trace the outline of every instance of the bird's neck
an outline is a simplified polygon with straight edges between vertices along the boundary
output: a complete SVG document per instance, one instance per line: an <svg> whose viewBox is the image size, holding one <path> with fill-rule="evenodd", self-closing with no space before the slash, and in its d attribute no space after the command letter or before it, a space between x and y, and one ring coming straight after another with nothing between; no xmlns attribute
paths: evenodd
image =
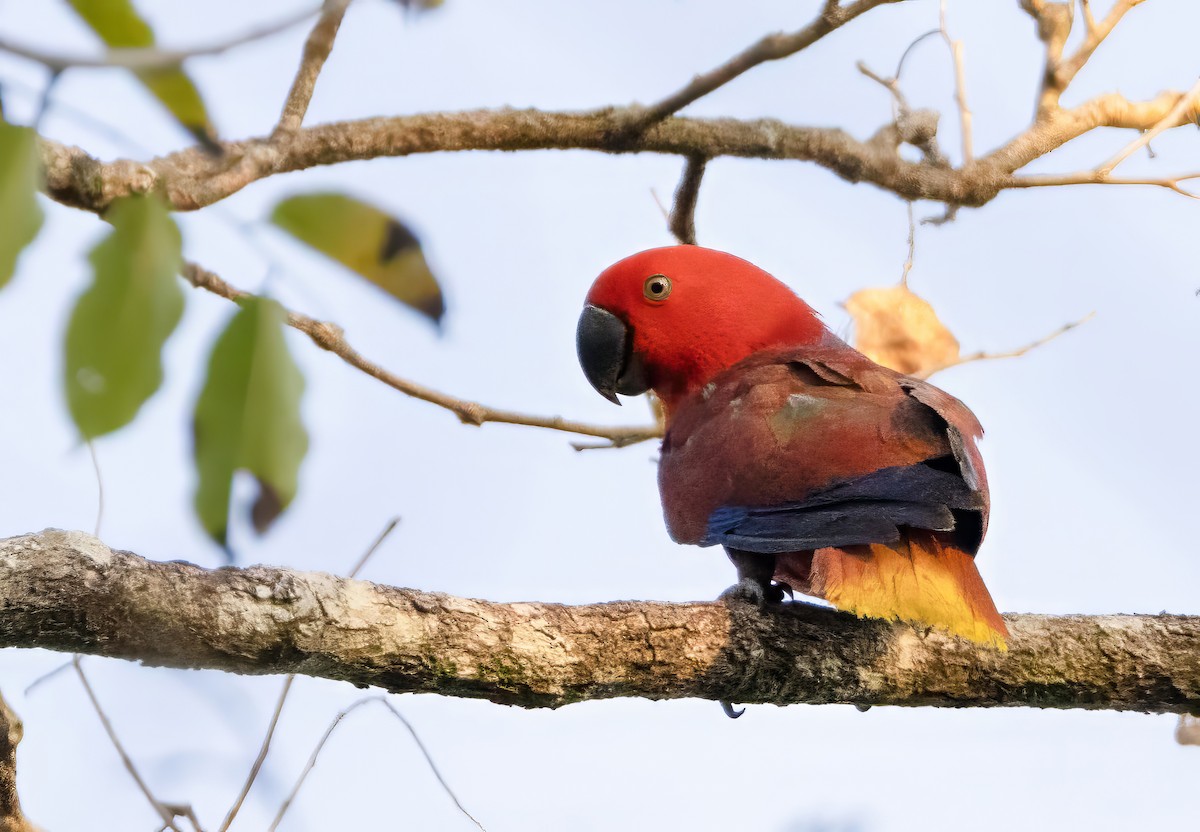
<svg viewBox="0 0 1200 832"><path fill-rule="evenodd" d="M750 357L761 353L792 350L843 343L825 327L815 315L791 319L776 329L764 331L754 338L737 341L714 339L699 342L690 349L678 351L671 360L651 369L649 382L663 405L668 424L672 413L686 400L695 395L702 395L704 388L725 372Z"/></svg>

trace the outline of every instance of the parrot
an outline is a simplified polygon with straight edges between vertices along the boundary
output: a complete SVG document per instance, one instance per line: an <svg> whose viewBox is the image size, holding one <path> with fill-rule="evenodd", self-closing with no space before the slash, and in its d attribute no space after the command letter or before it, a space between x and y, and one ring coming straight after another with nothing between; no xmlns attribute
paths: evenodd
<svg viewBox="0 0 1200 832"><path fill-rule="evenodd" d="M857 616L905 622L923 630L936 629L1004 651L1009 634L974 560L986 532L991 498L978 444L983 429L966 405L934 385L881 366L837 337L806 302L771 274L732 254L694 245L678 245L637 252L604 270L589 289L577 327L577 352L583 373L598 393L613 402L653 390L665 416L657 479L667 531L676 543L724 547L739 579L723 596L755 602L763 609L799 592Z"/></svg>

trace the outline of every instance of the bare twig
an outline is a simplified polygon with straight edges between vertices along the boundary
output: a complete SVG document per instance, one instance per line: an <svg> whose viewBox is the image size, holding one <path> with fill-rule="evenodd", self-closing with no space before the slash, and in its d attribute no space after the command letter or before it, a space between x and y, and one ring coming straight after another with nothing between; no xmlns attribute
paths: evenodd
<svg viewBox="0 0 1200 832"><path fill-rule="evenodd" d="M77 654L73 658L72 663L80 680L88 698L113 746L121 759L124 766L163 823L163 828L181 832L175 824L176 813L154 795L124 748L112 724L97 697L82 667L81 657Z"/></svg>
<svg viewBox="0 0 1200 832"><path fill-rule="evenodd" d="M0 832L37 832L36 828L25 818L21 807L16 784L16 750L23 737L23 726L17 715L9 707L0 694Z"/></svg>
<svg viewBox="0 0 1200 832"><path fill-rule="evenodd" d="M267 731L261 744L260 749L238 796L229 810L219 832L226 832L240 810L264 763L274 736L284 706L287 700L293 683L296 678L295 674L289 674L286 678L277 700ZM359 559L349 574L351 578L355 577L399 523L400 517L391 519L382 531Z"/></svg>
<svg viewBox="0 0 1200 832"><path fill-rule="evenodd" d="M884 87L892 96L894 100L894 120L898 120L900 116L910 110L907 100L900 89L897 76L890 78L885 78L870 68L865 62L860 60L856 65L860 73Z"/></svg>
<svg viewBox="0 0 1200 832"><path fill-rule="evenodd" d="M155 153L131 135L83 109L75 107L60 99L52 98L48 106L55 114L67 117L78 125L116 145L126 147L125 151L151 158ZM45 90L45 86L35 87L16 78L4 78L4 90L15 89L35 99L39 98Z"/></svg>
<svg viewBox="0 0 1200 832"><path fill-rule="evenodd" d="M898 81L901 75L906 62L916 47L927 39L941 34L941 29L933 29L922 34L915 38L905 49L897 63L897 67L893 77Z"/></svg>
<svg viewBox="0 0 1200 832"><path fill-rule="evenodd" d="M94 442L90 439L86 439L86 443L90 456L94 471L97 489L97 508L93 534L98 537L100 536L101 523L103 519L105 503L103 482L101 470Z"/></svg>
<svg viewBox="0 0 1200 832"><path fill-rule="evenodd" d="M653 105L640 109L629 118L623 132L633 136L640 133L762 63L788 57L810 46L828 34L877 6L900 2L905 0L858 0L847 6L841 6L834 0L825 3L819 16L802 29L789 34L778 33L766 36L715 69L697 76L687 85Z"/></svg>
<svg viewBox="0 0 1200 832"><path fill-rule="evenodd" d="M181 50L167 50L160 47L109 49L102 58L53 54L31 47L14 43L0 36L0 50L41 64L55 71L77 68L119 67L134 70L144 70L174 67L191 58L219 54L229 50L279 33L312 17L319 9L308 7L280 20L215 43Z"/></svg>
<svg viewBox="0 0 1200 832"><path fill-rule="evenodd" d="M1154 186L1168 189L1183 196L1193 199L1200 199L1200 195L1188 191L1181 186L1182 182L1200 179L1200 172L1157 178L1125 177L1112 177L1093 171L1084 171L1079 173L1059 175L1052 174L1040 175L1026 175L1013 177L1008 187L1014 188L1054 187L1092 184L1099 185Z"/></svg>
<svg viewBox="0 0 1200 832"><path fill-rule="evenodd" d="M324 7L305 44L300 65L288 95L278 123L273 133L273 138L292 133L300 128L312 97L317 80L325 62L332 50L337 33L351 0L325 0Z"/></svg>
<svg viewBox="0 0 1200 832"><path fill-rule="evenodd" d="M52 71L40 93L36 110L33 120L33 129L40 131L46 117L50 111L53 99L54 90L63 76L61 71Z"/></svg>
<svg viewBox="0 0 1200 832"><path fill-rule="evenodd" d="M288 310L286 323L307 335L319 347L336 355L345 362L408 396L425 401L451 411L465 424L479 426L489 422L522 425L603 438L627 445L649 440L662 435L657 426L633 427L609 427L586 424L558 417L541 417L488 407L479 403L463 400L401 378L366 359L350 346L340 328L333 324L319 321ZM196 286L237 303L249 294L232 286L218 276L193 263L185 263L183 277Z"/></svg>
<svg viewBox="0 0 1200 832"><path fill-rule="evenodd" d="M1096 168L1096 172L1106 177L1125 160L1167 129L1176 126L1185 118L1195 121L1196 117L1195 108L1200 96L1200 80L1198 80L1189 91L1182 96L1177 103L1157 124L1145 131L1141 135L1106 162Z"/></svg>
<svg viewBox="0 0 1200 832"><path fill-rule="evenodd" d="M906 201L906 207L908 226L907 247L907 257L902 268L902 274L900 282L901 286L907 288L909 275L914 264L915 254L915 233L914 210L912 203Z"/></svg>
<svg viewBox="0 0 1200 832"><path fill-rule="evenodd" d="M1037 117L1042 118L1058 109L1059 100L1065 87L1056 74L1062 62L1062 54L1071 31L1073 16L1073 0L1066 2L1051 2L1047 0L1019 0L1020 7L1033 18L1037 26L1038 37L1046 45L1042 79L1037 106Z"/></svg>
<svg viewBox="0 0 1200 832"><path fill-rule="evenodd" d="M1053 82L1060 92L1066 88L1092 56L1100 45L1110 34L1126 13L1136 6L1141 4L1144 0L1117 0L1103 20L1097 22L1092 15L1090 7L1084 2L1085 21L1087 28L1087 33L1083 42L1072 56L1053 68ZM1068 3L1068 8L1074 8Z"/></svg>
<svg viewBox="0 0 1200 832"><path fill-rule="evenodd" d="M952 40L946 27L946 0L941 0L939 11L939 30L950 51L953 63L955 80L955 98L960 117L963 164L967 165L973 161L972 136L972 113L968 106L966 98L966 86L962 40Z"/></svg>
<svg viewBox="0 0 1200 832"><path fill-rule="evenodd" d="M1075 328L1085 323L1094 316L1096 312L1092 312L1078 320L1066 324L1045 336L1022 347L1004 352L992 353L981 351L963 356L953 361L926 369L913 375L919 378L927 379L934 374L950 368L964 364L978 361L1002 359L1019 357L1052 341Z"/></svg>
<svg viewBox="0 0 1200 832"><path fill-rule="evenodd" d="M650 188L650 194L661 214L664 221L670 229L671 217L670 211L665 205L657 192L654 188Z"/></svg>
<svg viewBox="0 0 1200 832"><path fill-rule="evenodd" d="M315 766L320 754L333 732L349 714L366 705L373 703L378 703L389 710L407 729L432 772L444 791L461 813L480 829L484 830L482 824L466 810L439 770L427 749L411 724L384 696L371 696L356 701L338 713L327 728L315 747L292 790L282 804L270 826L268 832L275 832L285 815L297 796L307 777Z"/></svg>
<svg viewBox="0 0 1200 832"><path fill-rule="evenodd" d="M369 547L363 554L348 573L348 577L355 578L373 556L382 544L398 525L401 518L397 516L390 519L383 529Z"/></svg>
<svg viewBox="0 0 1200 832"><path fill-rule="evenodd" d="M22 694L27 697L35 690L45 683L51 680L60 674L73 667L73 660L68 660L38 677L25 688Z"/></svg>
<svg viewBox="0 0 1200 832"><path fill-rule="evenodd" d="M295 675L288 675L280 692L266 733L260 746L259 751L243 784L242 788L219 828L219 832L226 832L239 812L242 805L259 773L267 755L284 706L293 683L295 679Z"/></svg>
<svg viewBox="0 0 1200 832"><path fill-rule="evenodd" d="M696 245L695 220L695 212L701 183L708 159L701 155L692 155L687 157L686 163L674 196L674 202L669 218L669 226L673 234L681 244Z"/></svg>
<svg viewBox="0 0 1200 832"><path fill-rule="evenodd" d="M1087 31L1089 35L1093 34L1097 28L1097 22L1095 18L1094 13L1089 0L1079 0L1079 4L1081 8Z"/></svg>

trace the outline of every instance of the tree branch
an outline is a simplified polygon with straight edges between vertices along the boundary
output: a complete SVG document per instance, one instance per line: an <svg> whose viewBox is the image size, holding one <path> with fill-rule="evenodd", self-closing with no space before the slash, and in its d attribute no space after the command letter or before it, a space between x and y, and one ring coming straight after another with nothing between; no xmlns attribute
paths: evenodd
<svg viewBox="0 0 1200 832"><path fill-rule="evenodd" d="M1060 97L1065 88L1056 73L1062 61L1062 54L1072 27L1073 17L1073 0L1065 2L1051 2L1047 0L1019 0L1020 7L1033 18L1037 26L1037 35L1045 46L1045 55L1042 82L1036 109L1038 118L1042 118L1058 109Z"/></svg>
<svg viewBox="0 0 1200 832"><path fill-rule="evenodd" d="M620 447L656 438L661 435L661 429L655 425L640 427L607 427L578 422L555 416L551 417L536 416L488 407L479 403L458 398L399 377L362 356L348 343L341 328L332 323L319 321L296 312L286 311L288 325L307 335L316 346L337 356L348 364L406 395L439 406L452 412L465 424L480 426L489 422L530 426L607 439ZM234 287L215 274L191 262L186 262L181 275L193 285L237 303L251 296L246 292Z"/></svg>
<svg viewBox="0 0 1200 832"><path fill-rule="evenodd" d="M23 727L20 720L0 694L0 832L39 832L26 818L21 808L16 786L16 749L23 736Z"/></svg>
<svg viewBox="0 0 1200 832"><path fill-rule="evenodd" d="M586 149L617 153L647 152L710 157L724 156L811 161L852 182L869 182L907 199L923 199L976 208L988 202L1004 189L1019 186L1012 174L1037 158L1100 126L1146 130L1162 123L1185 94L1167 91L1150 101L1132 102L1117 94L1104 95L1070 110L1056 111L1002 147L958 170L933 161L909 162L896 152L901 143L928 144L937 128L936 112L914 111L903 128L889 124L864 142L837 128L794 126L768 119L754 120L670 118L629 141L617 142L612 138L629 110L610 109L581 113L560 113L531 110L466 111L339 122L303 129L277 141L267 138L221 144L224 152L218 157L195 147L147 162L124 160L101 162L80 149L41 139L47 193L60 203L101 213L116 198L135 193L161 191L175 210L194 210L220 201L256 181L279 174L349 161L449 151L494 150ZM1197 106L1194 102L1178 120L1178 125L1195 122Z"/></svg>
<svg viewBox="0 0 1200 832"><path fill-rule="evenodd" d="M964 59L964 46L962 40L953 40L946 27L946 0L941 0L939 11L939 30L950 53L954 71L956 104L959 112L962 148L963 164L969 164L974 159L972 132L972 112L967 104Z"/></svg>
<svg viewBox="0 0 1200 832"><path fill-rule="evenodd" d="M765 614L745 604L624 602L573 607L541 603L498 604L271 567L208 570L183 562L158 563L111 549L83 532L46 531L0 541L0 593L6 613L0 618L0 647L39 647L142 661L149 665L210 669L249 674L298 673L405 692L434 692L529 707L557 707L577 701L621 697L664 699L691 697L738 702L887 704L911 706L1076 708L1184 713L1200 709L1200 618L1180 616L1005 616L1013 637L1005 654L945 636L796 603Z"/></svg>
<svg viewBox="0 0 1200 832"><path fill-rule="evenodd" d="M1069 110L1058 110L1035 123L1032 127L979 161L1011 173L1017 171L1036 159L1097 128L1106 127L1131 129L1140 131L1149 130L1161 125L1164 129L1195 123L1200 115L1200 102L1192 101L1172 120L1167 119L1188 95L1177 91L1165 91L1149 101L1131 101L1119 94L1108 94L1097 97ZM1001 187L1021 187L1015 180Z"/></svg>
<svg viewBox="0 0 1200 832"><path fill-rule="evenodd" d="M351 0L326 0L324 7L305 44L300 65L288 95L279 121L272 135L273 140L300 129L312 97L318 77L333 47L336 36Z"/></svg>
<svg viewBox="0 0 1200 832"><path fill-rule="evenodd" d="M1074 23L1074 0L1055 2L1048 0L1019 0L1019 6L1033 18L1038 26L1038 37L1047 45L1043 81L1037 108L1038 117L1043 118L1057 110L1062 95L1079 72L1128 11L1144 0L1117 0L1106 17L1101 21L1096 20L1090 6L1086 1L1082 2L1086 29L1084 40L1070 57L1064 58L1063 53Z"/></svg>
<svg viewBox="0 0 1200 832"><path fill-rule="evenodd" d="M1106 162L1097 167L1096 171L1106 177L1131 155L1147 145L1165 130L1185 122L1196 120L1196 104L1200 94L1200 81L1197 81L1189 91L1180 97L1172 109L1153 127L1142 132L1140 136Z"/></svg>
<svg viewBox="0 0 1200 832"><path fill-rule="evenodd" d="M1193 199L1200 199L1199 195L1189 192L1181 186L1182 182L1200 179L1200 172L1172 175L1157 178L1151 177L1114 177L1099 171L1092 170L1069 174L1028 175L1015 177L1010 187L1015 188L1054 187L1091 184L1102 185L1153 186L1162 187Z"/></svg>
<svg viewBox="0 0 1200 832"><path fill-rule="evenodd" d="M827 0L819 16L803 28L791 34L777 33L765 36L720 66L706 73L694 77L692 81L679 90L656 103L647 107L630 108L617 132L624 138L635 136L762 63L785 58L804 50L828 34L877 6L901 2L905 0L860 0L844 7L839 5L838 0Z"/></svg>
<svg viewBox="0 0 1200 832"><path fill-rule="evenodd" d="M118 67L133 70L161 69L178 66L190 58L220 54L237 47L275 35L312 17L320 9L309 7L282 19L215 43L186 49L170 50L159 47L109 49L101 58L55 54L12 42L0 36L0 52L4 52L42 64L53 72L60 72L72 68L99 68Z"/></svg>
<svg viewBox="0 0 1200 832"><path fill-rule="evenodd" d="M1100 22L1090 16L1090 7L1085 6L1089 13L1085 16L1087 31L1084 41L1070 58L1063 61L1054 69L1054 82L1060 90L1065 90L1078 73L1092 56L1100 45L1111 33L1124 16L1134 7L1141 4L1145 0L1117 0L1111 8L1108 15Z"/></svg>
<svg viewBox="0 0 1200 832"><path fill-rule="evenodd" d="M673 206L668 219L668 224L672 233L681 244L696 245L695 214L700 188L708 159L700 154L688 157L674 196Z"/></svg>

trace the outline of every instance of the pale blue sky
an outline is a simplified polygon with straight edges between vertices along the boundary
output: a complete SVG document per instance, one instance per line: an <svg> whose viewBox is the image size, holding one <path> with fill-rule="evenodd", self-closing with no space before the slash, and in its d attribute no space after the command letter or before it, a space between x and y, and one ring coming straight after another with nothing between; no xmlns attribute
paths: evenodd
<svg viewBox="0 0 1200 832"><path fill-rule="evenodd" d="M962 366L935 378L980 416L996 507L979 565L1001 609L1034 612L1200 612L1196 355L1200 352L1194 230L1200 205L1162 190L1107 187L1012 192L942 228L920 228L911 286L931 301L968 350L1015 348L1095 309L1089 324L1021 360ZM393 700L414 723L462 800L492 832L565 829L946 830L1192 828L1200 751L1173 744L1173 718L1110 713L758 706L733 723L713 703L618 701L531 712L457 699L406 695ZM618 410L591 391L576 366L572 332L586 286L612 260L670 240L650 190L669 196L681 167L674 157L614 157L584 152L428 156L358 163L267 180L200 214L179 216L188 255L245 289L262 287L268 260L231 227L263 217L282 194L338 187L389 207L418 230L449 297L445 336L268 229L256 236L283 268L269 288L288 305L341 324L359 350L400 374L488 404L612 423L643 421L639 402ZM651 446L576 455L565 435L507 426L461 427L451 414L399 395L294 337L289 342L309 381L304 414L313 439L297 502L265 540L234 530L244 560L344 571L394 513L404 522L363 574L371 580L497 600L711 599L733 579L721 552L674 546L662 529ZM307 121L501 105L573 109L657 98L771 30L802 26L819 3L654 0L580 4L451 0L438 13L407 21L391 2L361 0L350 10ZM66 416L59 384L63 322L87 278L84 253L105 230L95 217L45 202L49 222L0 300L0 507L0 536L53 527L92 529L95 479ZM802 164L720 159L710 164L696 217L700 242L749 258L784 279L843 331L847 320L837 303L857 289L896 281L905 255L905 206L893 196ZM121 734L161 798L191 803L215 827L247 771L282 680L157 670L91 659L91 676ZM210 344L233 306L190 290L185 320L167 347L167 383L130 428L97 443L107 486L103 539L151 558L222 562L192 516L188 420ZM20 783L29 816L49 829L152 829L153 816L120 766L74 678L63 674L26 698L20 690L64 658L56 653L0 651L0 687L26 721ZM887 73L913 37L937 25L936 0L882 8L791 60L762 67L689 108L692 114L772 117L870 134L890 116L888 95L854 69L859 58ZM330 745L284 828L471 828L442 795L402 728L367 710L350 718ZM950 27L964 42L978 150L1002 142L1029 122L1042 51L1016 2L950 0ZM1198 6L1158 0L1137 8L1078 80L1066 103L1110 89L1136 97L1193 84ZM302 26L270 41L191 64L223 135L236 138L270 131L306 33ZM346 685L299 679L271 757L235 829L263 829L331 717L362 694ZM75 71L62 80L55 99L116 125L158 154L187 140L125 73ZM165 44L182 47L281 16L298 2L180 4L141 0ZM90 48L88 33L57 3L0 2L0 30L16 40L62 50ZM943 145L958 158L947 52L932 39L910 58L905 87L914 103L943 109ZM1108 130L1039 161L1038 171L1093 168L1133 137ZM1158 159L1131 158L1126 173L1194 169L1196 131L1179 129L1155 141ZM43 130L105 158L140 154L57 109ZM0 55L0 82L43 83L41 70ZM6 112L27 119L33 99L5 84Z"/></svg>

